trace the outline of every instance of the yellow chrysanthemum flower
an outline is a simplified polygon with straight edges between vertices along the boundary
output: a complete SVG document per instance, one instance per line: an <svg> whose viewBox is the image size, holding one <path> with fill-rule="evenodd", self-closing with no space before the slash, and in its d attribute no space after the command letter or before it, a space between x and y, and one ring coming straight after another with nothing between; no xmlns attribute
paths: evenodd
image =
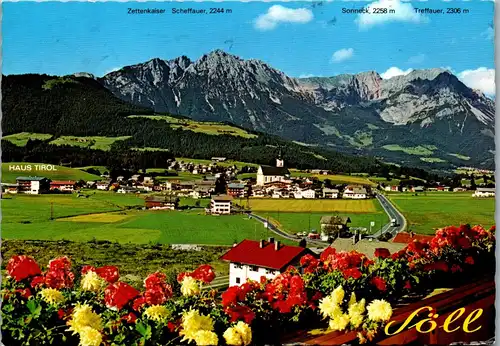
<svg viewBox="0 0 500 346"><path fill-rule="evenodd" d="M248 345L251 343L252 339L252 331L249 325L243 321L239 321L234 328L237 330L237 331L241 336L243 343L243 345Z"/></svg>
<svg viewBox="0 0 500 346"><path fill-rule="evenodd" d="M359 327L363 321L364 317L363 314L365 311L365 299L361 299L360 301L349 306L348 311L351 323L355 328Z"/></svg>
<svg viewBox="0 0 500 346"><path fill-rule="evenodd" d="M214 326L214 322L210 316L202 315L196 310L190 310L183 314L182 321L182 329L180 335L184 336L182 340L183 341L187 340L191 341L195 339L197 332L201 330L209 331L213 331Z"/></svg>
<svg viewBox="0 0 500 346"><path fill-rule="evenodd" d="M102 342L102 334L97 330L90 327L83 327L81 331L79 332L80 340L80 346L100 346Z"/></svg>
<svg viewBox="0 0 500 346"><path fill-rule="evenodd" d="M380 322L386 322L391 318L392 314L392 309L391 304L384 300L374 300L369 304L367 308L368 314L369 319L373 321Z"/></svg>
<svg viewBox="0 0 500 346"><path fill-rule="evenodd" d="M199 294L201 290L199 282L195 279L189 276L185 276L182 282L181 291L181 293L185 296L190 296Z"/></svg>
<svg viewBox="0 0 500 346"><path fill-rule="evenodd" d="M151 320L160 321L164 320L170 316L168 309L164 306L160 305L154 305L145 309L144 314L146 316Z"/></svg>
<svg viewBox="0 0 500 346"><path fill-rule="evenodd" d="M218 345L218 339L217 334L211 331L203 330L199 330L195 335L194 339L197 345L200 346L205 346Z"/></svg>
<svg viewBox="0 0 500 346"><path fill-rule="evenodd" d="M41 290L40 294L41 294L43 300L48 303L53 305L57 305L63 302L64 302L65 299L63 295L59 290L51 288L46 288L42 290Z"/></svg>
<svg viewBox="0 0 500 346"><path fill-rule="evenodd" d="M102 330L102 320L100 316L94 312L93 312L91 307L87 304L80 304L75 307L72 315L72 319L68 323L69 327L70 326L69 330L79 334L84 327L90 327L97 330Z"/></svg>
<svg viewBox="0 0 500 346"><path fill-rule="evenodd" d="M225 340L228 345L236 345L238 346L242 345L246 346L251 344L252 338L252 332L250 326L243 321L239 321L234 327L230 327L224 332L223 336Z"/></svg>
<svg viewBox="0 0 500 346"><path fill-rule="evenodd" d="M81 282L81 286L84 291L88 291L97 292L102 289L106 286L106 281L101 278L96 272L92 271L89 271L82 277Z"/></svg>
<svg viewBox="0 0 500 346"><path fill-rule="evenodd" d="M337 316L336 316L330 320L329 324L329 328L333 330L334 331L341 331L345 329L349 323L350 319L348 314L341 314Z"/></svg>
<svg viewBox="0 0 500 346"><path fill-rule="evenodd" d="M341 310L338 303L337 304L331 294L328 296L320 300L320 302L318 306L324 318L331 317L332 317L342 312L341 311Z"/></svg>
<svg viewBox="0 0 500 346"><path fill-rule="evenodd" d="M354 292L352 292L351 295L350 299L348 303L349 308L350 307L356 303L356 296Z"/></svg>
<svg viewBox="0 0 500 346"><path fill-rule="evenodd" d="M338 286L332 293L331 295L333 299L334 300L332 301L338 305L342 304L343 299L345 294L345 292L342 287L343 286Z"/></svg>

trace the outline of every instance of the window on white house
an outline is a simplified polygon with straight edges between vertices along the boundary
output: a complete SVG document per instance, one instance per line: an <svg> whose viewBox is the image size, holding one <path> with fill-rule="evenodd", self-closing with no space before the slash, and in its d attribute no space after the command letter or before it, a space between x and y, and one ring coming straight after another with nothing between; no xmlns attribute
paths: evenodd
<svg viewBox="0 0 500 346"><path fill-rule="evenodd" d="M236 263L234 264L233 264L235 269L242 269L243 267L243 265L241 264Z"/></svg>
<svg viewBox="0 0 500 346"><path fill-rule="evenodd" d="M239 284L240 283L240 279L238 276L236 279L236 283Z"/></svg>
<svg viewBox="0 0 500 346"><path fill-rule="evenodd" d="M266 274L270 274L270 275L274 274L275 271L270 269L266 269Z"/></svg>
<svg viewBox="0 0 500 346"><path fill-rule="evenodd" d="M252 271L258 272L258 269L260 269L256 266L251 266L250 269Z"/></svg>

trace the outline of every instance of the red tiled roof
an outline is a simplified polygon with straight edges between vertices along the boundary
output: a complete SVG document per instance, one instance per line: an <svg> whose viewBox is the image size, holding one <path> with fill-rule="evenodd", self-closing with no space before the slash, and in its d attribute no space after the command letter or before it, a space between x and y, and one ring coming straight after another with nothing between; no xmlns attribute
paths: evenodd
<svg viewBox="0 0 500 346"><path fill-rule="evenodd" d="M75 183L75 181L51 181L50 185L74 185Z"/></svg>
<svg viewBox="0 0 500 346"><path fill-rule="evenodd" d="M302 247L285 245L280 244L280 248L276 252L274 243L264 242L264 247L260 249L260 242L251 240L243 240L220 258L221 259L227 261L257 266L276 270L280 270L287 266L297 257L306 253L307 249Z"/></svg>
<svg viewBox="0 0 500 346"><path fill-rule="evenodd" d="M428 242L432 240L433 236L428 236L424 235L414 234L412 238L409 233L403 232L401 232L396 235L392 241L392 242L399 243L409 243L415 241L413 240L417 240L421 242Z"/></svg>

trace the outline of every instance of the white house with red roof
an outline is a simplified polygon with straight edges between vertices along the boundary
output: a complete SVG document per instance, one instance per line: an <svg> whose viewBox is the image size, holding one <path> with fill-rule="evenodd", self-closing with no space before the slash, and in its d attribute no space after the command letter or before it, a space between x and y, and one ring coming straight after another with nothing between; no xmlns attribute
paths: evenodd
<svg viewBox="0 0 500 346"><path fill-rule="evenodd" d="M229 281L230 286L240 285L244 283L248 280L259 281L262 276L271 279L283 272L291 265L298 266L301 256L312 252L307 248L296 246L284 245L270 237L267 241L263 240L257 241L245 239L235 246L219 259L230 262Z"/></svg>
<svg viewBox="0 0 500 346"><path fill-rule="evenodd" d="M50 190L58 190L62 192L70 192L74 191L75 187L75 181L51 181L50 184Z"/></svg>

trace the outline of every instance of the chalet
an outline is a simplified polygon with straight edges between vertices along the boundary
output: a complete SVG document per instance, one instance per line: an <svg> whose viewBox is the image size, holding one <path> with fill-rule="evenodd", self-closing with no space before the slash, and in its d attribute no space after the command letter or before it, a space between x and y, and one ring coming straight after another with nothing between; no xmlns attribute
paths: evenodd
<svg viewBox="0 0 500 346"><path fill-rule="evenodd" d="M301 191L300 192L303 198L310 199L314 199L316 197L316 193L315 190L311 189L305 189Z"/></svg>
<svg viewBox="0 0 500 346"><path fill-rule="evenodd" d="M18 188L19 186L18 184L2 183L2 193L15 194L19 193L18 192Z"/></svg>
<svg viewBox="0 0 500 346"><path fill-rule="evenodd" d="M320 220L321 230L321 238L326 241L335 233L338 235L349 230L348 223L351 223L351 219L348 217L343 217L336 215L332 215L330 216L322 216Z"/></svg>
<svg viewBox="0 0 500 346"><path fill-rule="evenodd" d="M399 186L395 185L389 185L385 186L384 190L388 192L398 192L399 190Z"/></svg>
<svg viewBox="0 0 500 346"><path fill-rule="evenodd" d="M280 155L276 161L276 167L268 166L259 166L257 173L257 185L262 186L268 183L278 182L286 180L290 177L290 173L288 169L284 167L284 160L282 160Z"/></svg>
<svg viewBox="0 0 500 346"><path fill-rule="evenodd" d="M50 190L58 190L62 192L71 192L75 190L75 181L51 181L50 184Z"/></svg>
<svg viewBox="0 0 500 346"><path fill-rule="evenodd" d="M472 196L475 197L495 197L495 188L477 188Z"/></svg>
<svg viewBox="0 0 500 346"><path fill-rule="evenodd" d="M177 197L169 196L150 196L145 199L145 204L146 208L156 210L175 210L178 206L179 200Z"/></svg>
<svg viewBox="0 0 500 346"><path fill-rule="evenodd" d="M366 199L368 196L367 190L363 187L359 186L347 186L344 191L343 194L343 198L352 199Z"/></svg>
<svg viewBox="0 0 500 346"><path fill-rule="evenodd" d="M243 197L245 193L245 185L240 183L231 183L227 185L227 190L229 195L236 198L241 197Z"/></svg>
<svg viewBox="0 0 500 346"><path fill-rule="evenodd" d="M453 189L453 192L463 192L467 191L465 188L461 187L457 187Z"/></svg>
<svg viewBox="0 0 500 346"><path fill-rule="evenodd" d="M418 187L413 187L411 188L411 192L424 192L424 187L422 186L416 186Z"/></svg>
<svg viewBox="0 0 500 346"><path fill-rule="evenodd" d="M111 184L110 185L110 181L100 181L95 184L97 189L100 190L108 190Z"/></svg>
<svg viewBox="0 0 500 346"><path fill-rule="evenodd" d="M137 188L128 186L122 186L124 187L120 187L117 191L117 193L127 194L128 193L137 193L140 191Z"/></svg>
<svg viewBox="0 0 500 346"><path fill-rule="evenodd" d="M323 188L322 193L323 194L323 198L335 199L338 198L339 194L339 190L337 189Z"/></svg>
<svg viewBox="0 0 500 346"><path fill-rule="evenodd" d="M18 193L31 194L40 194L48 192L50 188L50 180L44 177L35 176L33 177L27 177L21 176L16 178L16 181L18 185Z"/></svg>
<svg viewBox="0 0 500 346"><path fill-rule="evenodd" d="M230 214L231 212L232 201L233 197L226 195L218 195L212 197L210 205L210 213L215 214Z"/></svg>
<svg viewBox="0 0 500 346"><path fill-rule="evenodd" d="M293 265L298 266L301 257L306 254L311 253L306 247L283 245L279 241L275 241L274 238L269 238L267 242L264 240L257 241L251 240L244 240L232 248L225 254L220 259L230 263L229 281L229 286L235 286L243 284L248 280L259 281L262 276L272 279L286 270L288 266Z"/></svg>

